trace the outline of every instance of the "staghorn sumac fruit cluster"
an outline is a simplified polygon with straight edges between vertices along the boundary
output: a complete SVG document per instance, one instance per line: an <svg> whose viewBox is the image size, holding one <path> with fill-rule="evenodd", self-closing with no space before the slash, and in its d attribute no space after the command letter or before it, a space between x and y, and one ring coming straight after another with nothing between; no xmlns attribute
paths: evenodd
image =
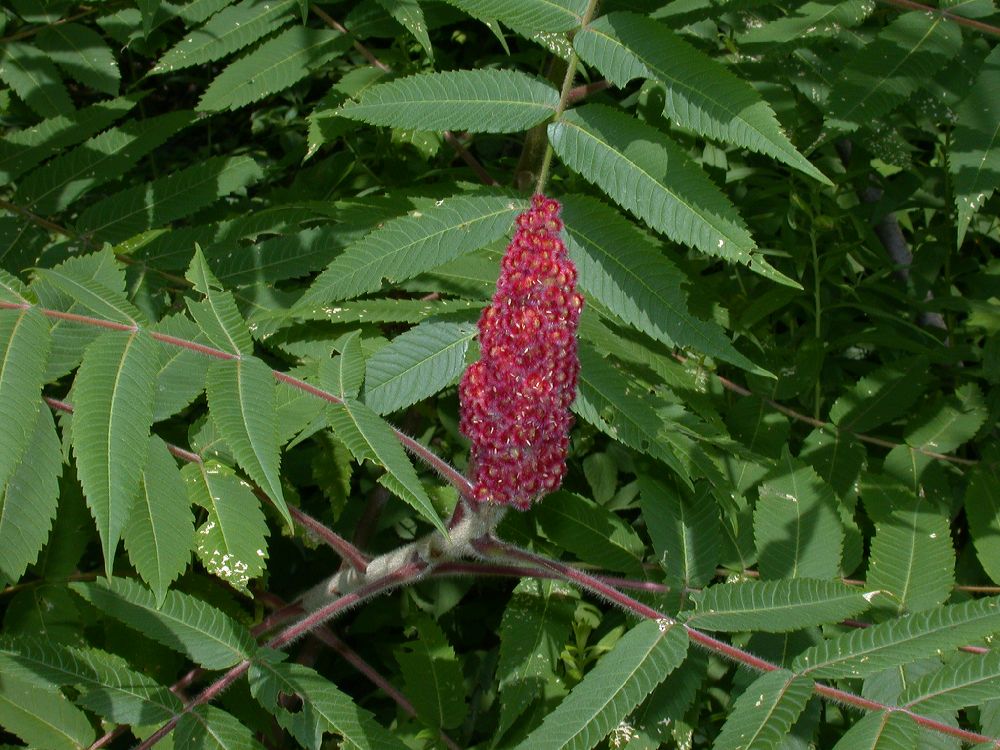
<svg viewBox="0 0 1000 750"><path fill-rule="evenodd" d="M533 196L531 208L517 217L515 234L504 255L495 295L478 323L481 359L467 368L459 387L461 410L460 430L472 441L470 465L476 500L527 509L535 499L559 487L565 473L572 415L568 412L575 395L579 366L576 333L584 298L576 291L576 270L561 238L560 203L540 195Z"/></svg>

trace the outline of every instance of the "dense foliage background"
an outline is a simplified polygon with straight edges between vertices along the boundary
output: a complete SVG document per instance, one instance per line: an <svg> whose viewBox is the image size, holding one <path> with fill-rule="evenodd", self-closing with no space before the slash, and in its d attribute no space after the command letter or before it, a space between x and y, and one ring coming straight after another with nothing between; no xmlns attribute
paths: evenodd
<svg viewBox="0 0 1000 750"><path fill-rule="evenodd" d="M310 3L306 0L6 0L0 29L0 745L40 748L132 747L223 748L285 747L948 748L1000 738L1000 598L1000 266L996 187L1000 179L1000 19L991 0L768 2L764 0L376 0ZM578 339L582 369L565 487L521 514L476 514L463 503L468 444L458 431L457 378L477 354L475 321L490 298L513 222L536 188L562 201L566 240L586 301Z"/></svg>

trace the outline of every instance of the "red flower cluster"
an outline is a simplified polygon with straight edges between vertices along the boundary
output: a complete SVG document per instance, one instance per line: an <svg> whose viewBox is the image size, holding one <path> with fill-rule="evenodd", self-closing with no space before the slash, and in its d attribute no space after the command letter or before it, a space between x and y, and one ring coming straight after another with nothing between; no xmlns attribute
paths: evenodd
<svg viewBox="0 0 1000 750"><path fill-rule="evenodd" d="M576 335L583 298L575 289L577 273L560 236L559 202L535 194L531 209L517 217L516 231L503 259L495 296L478 323L481 359L466 370L459 386L461 409L460 429L472 442L471 463L476 499L527 509L533 500L557 488L563 479L572 417L568 411L575 395L579 369Z"/></svg>

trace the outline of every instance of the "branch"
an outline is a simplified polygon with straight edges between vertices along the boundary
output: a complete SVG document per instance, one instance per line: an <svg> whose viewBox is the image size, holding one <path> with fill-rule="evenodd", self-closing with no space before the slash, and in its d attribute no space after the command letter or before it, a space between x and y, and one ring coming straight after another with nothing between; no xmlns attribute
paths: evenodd
<svg viewBox="0 0 1000 750"><path fill-rule="evenodd" d="M884 4L901 9L923 12L941 16L948 21L996 36L1000 36L1000 27L971 19L953 13L946 9L937 8L909 0L879 0Z"/></svg>

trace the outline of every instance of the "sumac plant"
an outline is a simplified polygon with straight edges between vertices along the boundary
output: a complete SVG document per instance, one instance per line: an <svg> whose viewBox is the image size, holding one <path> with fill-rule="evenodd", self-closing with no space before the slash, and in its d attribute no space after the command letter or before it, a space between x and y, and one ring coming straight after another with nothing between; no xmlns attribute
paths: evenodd
<svg viewBox="0 0 1000 750"><path fill-rule="evenodd" d="M767 0L5 0L0 10L0 739L2 748L526 748L866 749L1000 747L1000 571L1000 202L1000 19L991 0L815 0L778 3Z"/></svg>

